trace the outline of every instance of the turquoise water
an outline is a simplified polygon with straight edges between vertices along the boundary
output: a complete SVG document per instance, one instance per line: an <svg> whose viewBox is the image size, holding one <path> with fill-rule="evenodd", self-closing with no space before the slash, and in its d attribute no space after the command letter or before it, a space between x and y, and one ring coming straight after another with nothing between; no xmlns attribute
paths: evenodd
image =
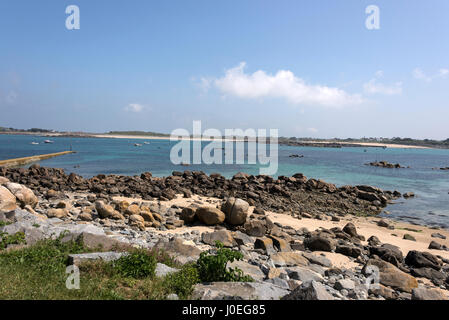
<svg viewBox="0 0 449 320"><path fill-rule="evenodd" d="M392 218L420 223L449 227L449 171L432 170L433 167L449 167L449 150L429 149L336 148L324 148L279 146L279 167L277 175L291 175L300 171L308 177L318 178L334 183L338 186L345 185L369 184L388 190L397 190L403 193L411 191L418 195L413 199L407 200L401 199L386 208ZM228 177L240 171L258 175L260 166L247 164L239 165L191 165L187 167L171 164L170 159L170 150L175 143L168 140L148 140L149 144L143 144L145 140L133 139L83 138L50 138L54 144L44 144L45 137L14 135L0 135L0 160L70 150L71 146L78 153L45 160L40 162L42 166L63 168L67 173L74 172L85 177L90 177L100 173L112 174L136 175L148 170L156 176L168 176L174 170L201 170L207 173L218 172ZM383 160L411 167L410 169L389 169L366 166L364 163ZM302 154L305 158L289 158L290 154ZM133 143L141 143L142 147L135 147ZM39 142L39 145L31 145L32 141Z"/></svg>

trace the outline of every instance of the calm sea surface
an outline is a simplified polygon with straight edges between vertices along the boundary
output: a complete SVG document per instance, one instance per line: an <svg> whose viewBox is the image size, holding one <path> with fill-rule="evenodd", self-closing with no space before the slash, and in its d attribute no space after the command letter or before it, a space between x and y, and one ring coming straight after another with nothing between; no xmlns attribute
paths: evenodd
<svg viewBox="0 0 449 320"><path fill-rule="evenodd" d="M277 175L290 175L300 172L307 176L334 183L338 186L348 185L368 184L388 190L397 190L403 193L411 191L417 195L414 199L407 200L401 199L385 209L390 212L389 217L410 222L421 223L449 228L449 171L432 170L432 168L449 167L449 150L429 149L336 148L323 148L279 146L279 166ZM143 144L145 140L135 139L83 138L50 138L54 144L44 144L46 137L17 135L0 135L0 160L70 150L70 146L78 153L40 161L41 166L62 168L68 173L74 172L85 177L90 177L101 173L108 174L137 175L148 170L156 176L168 176L175 170L201 170L207 173L218 172L228 178L240 171L255 175L259 174L259 165L244 164L240 165L191 165L187 167L172 164L170 160L170 149L177 143L166 140L148 140L149 144ZM382 160L412 167L408 169L390 169L371 167L363 164ZM293 154L302 154L304 158L289 158ZM143 145L137 148L134 143ZM40 142L33 146L31 142ZM209 144L203 141L203 147Z"/></svg>

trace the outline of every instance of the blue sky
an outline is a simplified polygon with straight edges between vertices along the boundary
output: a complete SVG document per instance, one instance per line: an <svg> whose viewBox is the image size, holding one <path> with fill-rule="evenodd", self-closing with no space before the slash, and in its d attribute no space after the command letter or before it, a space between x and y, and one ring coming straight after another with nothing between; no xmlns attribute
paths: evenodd
<svg viewBox="0 0 449 320"><path fill-rule="evenodd" d="M146 1L60 0L48 1L3 0L0 4L0 126L24 128L37 127L65 130L99 132L114 130L144 130L170 133L175 128L192 129L192 120L202 120L203 128L256 128L278 128L282 136L339 137L405 137L445 139L449 137L449 1L435 0L430 3L416 0L344 0L293 1L235 0ZM380 30L367 30L365 8L372 4L380 7ZM77 5L80 10L80 30L66 30L67 5Z"/></svg>

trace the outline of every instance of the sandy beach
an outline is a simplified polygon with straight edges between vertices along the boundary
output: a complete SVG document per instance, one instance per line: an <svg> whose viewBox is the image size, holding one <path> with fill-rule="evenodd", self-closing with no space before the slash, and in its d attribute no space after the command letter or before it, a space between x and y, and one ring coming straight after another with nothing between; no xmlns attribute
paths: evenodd
<svg viewBox="0 0 449 320"><path fill-rule="evenodd" d="M355 143L347 142L337 142L340 144L356 144L369 147L381 147L405 149L431 149L428 147L396 144L370 143L372 142L353 142ZM120 135L98 134L93 135L93 137L102 138L130 139L136 139L159 140L169 140L171 137L156 136ZM200 141L198 140L207 141L213 141L209 138L195 138L185 137L178 140L185 140ZM330 144L336 142L328 141L305 141L311 143ZM226 138L222 141L232 141L234 140ZM236 139L233 141L244 141L244 139Z"/></svg>
<svg viewBox="0 0 449 320"><path fill-rule="evenodd" d="M170 137L162 136L151 136L129 135L120 135L98 134L94 134L96 135L91 135L92 137L101 138L127 139L133 139L154 140L168 140L172 139ZM204 138L188 137L179 137L175 139L178 140L183 140L202 141L206 141L221 140L218 138L214 139L210 138L202 137ZM225 138L221 139L223 142L230 141L245 141L242 139L236 139L234 140L230 139Z"/></svg>
<svg viewBox="0 0 449 320"><path fill-rule="evenodd" d="M382 143L366 142L345 142L337 141L339 142L333 141L301 141L304 143L328 144L334 143L343 144L341 145L350 144L355 144L370 147L383 147L390 148L411 149L431 149L430 147L418 146L407 145L397 144L386 144Z"/></svg>
<svg viewBox="0 0 449 320"><path fill-rule="evenodd" d="M288 226L298 230L302 228L306 228L310 231L318 230L322 228L329 229L336 227L343 228L347 223L351 222L356 225L358 233L368 239L373 235L377 236L382 243L388 243L399 247L405 257L410 250L427 251L435 255L439 255L449 260L449 251L445 251L428 249L430 241L435 240L431 235L437 233L444 235L447 239L438 239L438 242L449 247L449 231L442 229L436 229L404 222L400 222L392 219L376 217L358 217L350 215L341 218L340 222L303 218L299 219L286 214L282 214L266 211L266 215L276 222L284 226ZM168 207L175 205L181 207L186 207L200 203L213 206L217 206L223 201L217 198L194 195L190 198L183 198L182 195L177 195L177 198L169 201L161 201L162 204ZM193 226L178 228L173 230L159 231L161 233L178 234L182 234L187 231L195 230L201 233L214 231L214 226ZM337 254L332 254L325 252L321 252L329 258L335 264L348 266L349 260L347 257ZM136 202L144 205L146 201L138 198L118 197L112 198L117 201L125 200L131 203ZM376 225L379 220L388 221L389 224L395 226L393 230ZM415 241L402 239L405 234L410 234L417 240ZM249 210L250 215L253 211L254 207L251 206ZM363 244L368 244L364 240Z"/></svg>

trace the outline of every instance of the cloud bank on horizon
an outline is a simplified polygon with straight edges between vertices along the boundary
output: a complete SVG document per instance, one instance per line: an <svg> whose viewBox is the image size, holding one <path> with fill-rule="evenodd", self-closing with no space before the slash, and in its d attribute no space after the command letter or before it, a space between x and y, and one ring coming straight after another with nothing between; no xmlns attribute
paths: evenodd
<svg viewBox="0 0 449 320"><path fill-rule="evenodd" d="M222 94L247 99L281 98L295 105L317 105L329 107L339 107L355 105L359 105L368 101L361 93L349 93L344 90L337 87L332 87L324 85L315 85L309 84L289 70L279 70L274 74L270 74L262 70L258 70L252 73L245 73L247 62L241 62L236 66L225 70L225 75L219 78L201 77L199 81L199 85L205 93L213 87L219 90ZM388 96L399 95L403 94L403 81L398 81L388 85L380 82L384 75L384 70L378 70L372 79L363 84L363 92L367 95L384 95ZM430 82L438 78L445 79L449 74L449 69L445 68L440 68L436 74L432 76L427 75L419 68L415 68L412 73L414 79L422 80L426 82Z"/></svg>
<svg viewBox="0 0 449 320"><path fill-rule="evenodd" d="M364 84L364 92L368 94L373 94L394 95L398 95L402 94L402 82L397 82L392 85L386 85L378 81L383 77L384 73L382 70L380 70L376 72L375 77L368 82Z"/></svg>
<svg viewBox="0 0 449 320"><path fill-rule="evenodd" d="M433 75L428 75L420 68L415 68L413 71L413 77L418 80L422 80L426 82L432 82L434 79L441 78L445 79L448 75L449 73L449 69L445 68L443 68L439 69L437 73Z"/></svg>
<svg viewBox="0 0 449 320"><path fill-rule="evenodd" d="M141 104L133 103L129 103L124 109L125 111L130 112L138 113L142 111L144 108Z"/></svg>
<svg viewBox="0 0 449 320"><path fill-rule="evenodd" d="M242 98L254 99L267 98L282 98L294 104L313 104L331 107L339 107L349 105L359 104L364 101L359 94L350 94L339 88L320 85L307 84L304 80L294 75L294 73L288 70L279 70L273 75L269 74L261 69L251 74L245 72L246 62L241 62L238 66L228 69L223 77L210 80L203 78L201 79L203 86L210 87L211 84L224 94L230 95Z"/></svg>

